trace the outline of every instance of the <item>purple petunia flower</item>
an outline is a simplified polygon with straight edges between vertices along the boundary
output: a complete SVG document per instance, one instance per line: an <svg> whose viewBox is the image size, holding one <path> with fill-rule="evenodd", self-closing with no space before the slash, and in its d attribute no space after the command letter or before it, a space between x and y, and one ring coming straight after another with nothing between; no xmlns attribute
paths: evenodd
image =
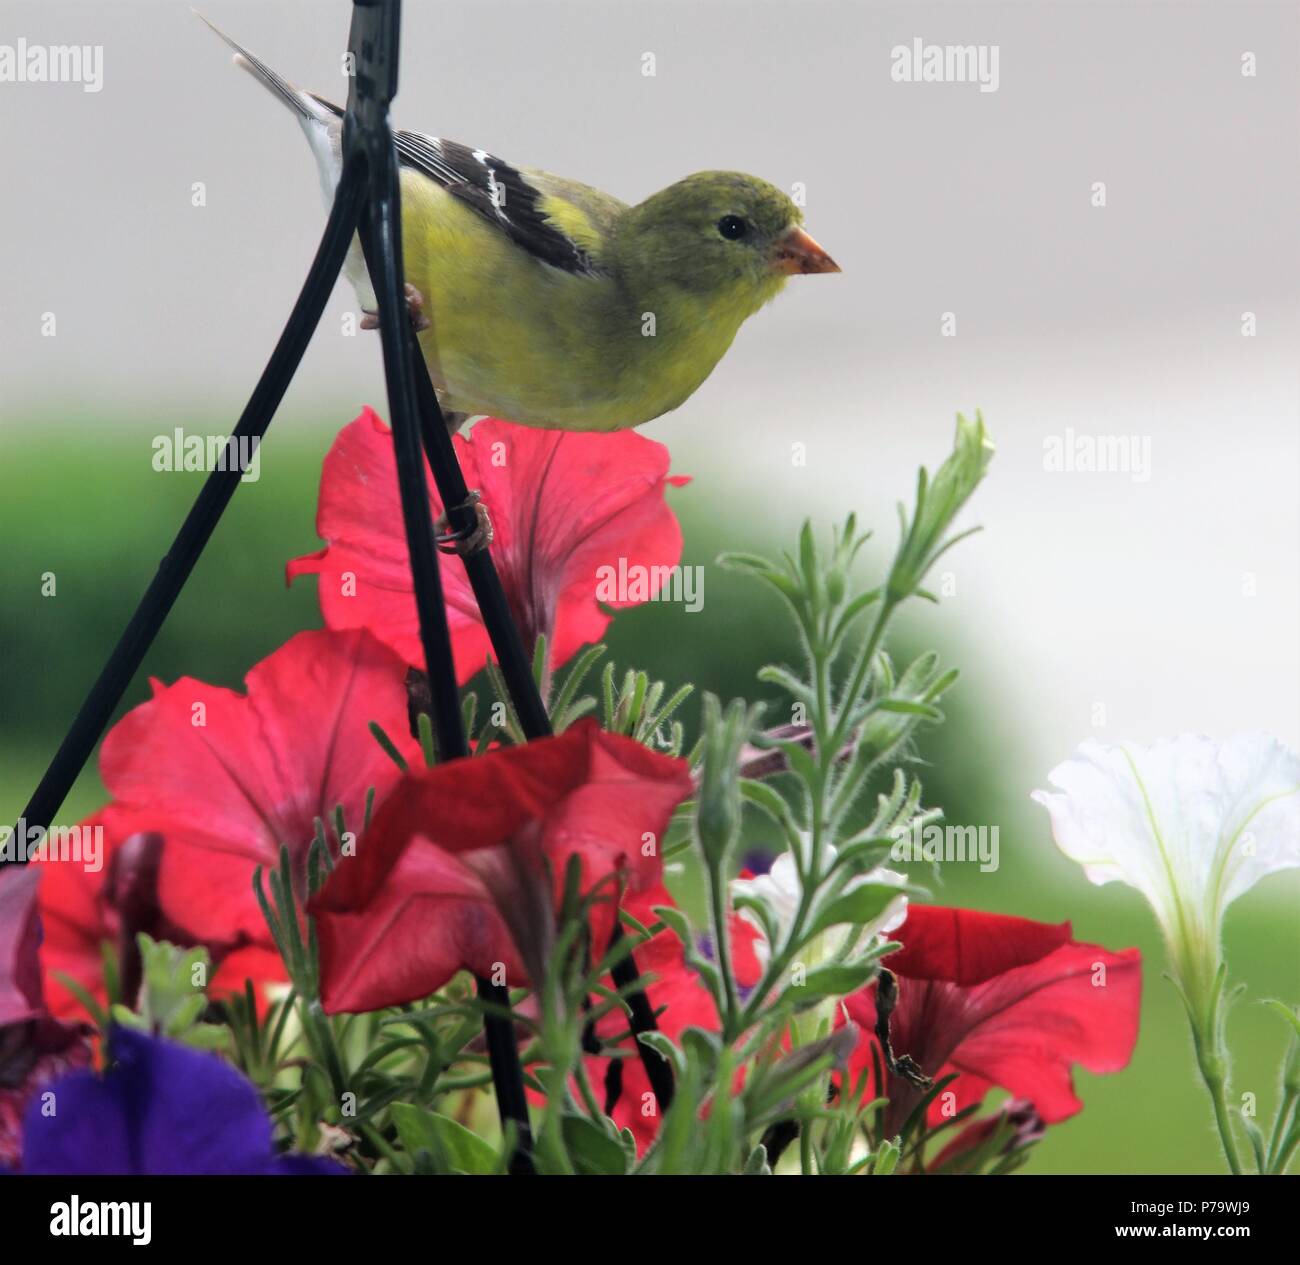
<svg viewBox="0 0 1300 1265"><path fill-rule="evenodd" d="M22 1163L23 1173L92 1175L339 1174L348 1171L330 1158L277 1154L273 1149L272 1127L256 1088L233 1067L218 1057L122 1027L110 1031L111 1064L102 1078L89 1071L74 1072L50 1084L30 1103L24 1121Z"/></svg>

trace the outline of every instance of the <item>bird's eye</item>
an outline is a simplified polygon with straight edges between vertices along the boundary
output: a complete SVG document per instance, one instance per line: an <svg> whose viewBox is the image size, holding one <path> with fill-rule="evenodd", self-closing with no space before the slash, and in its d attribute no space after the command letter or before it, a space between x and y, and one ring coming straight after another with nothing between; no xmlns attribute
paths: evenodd
<svg viewBox="0 0 1300 1265"><path fill-rule="evenodd" d="M728 240L739 240L747 235L749 227L745 220L736 215L726 215L719 220L717 227L721 236Z"/></svg>

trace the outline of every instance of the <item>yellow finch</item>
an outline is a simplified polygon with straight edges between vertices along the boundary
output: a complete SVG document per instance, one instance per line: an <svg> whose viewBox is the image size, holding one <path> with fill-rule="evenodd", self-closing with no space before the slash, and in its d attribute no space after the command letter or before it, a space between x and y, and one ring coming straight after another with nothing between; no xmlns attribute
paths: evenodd
<svg viewBox="0 0 1300 1265"><path fill-rule="evenodd" d="M443 406L459 414L492 414L518 423L574 430L613 430L639 425L681 405L702 384L731 344L741 324L781 290L790 274L840 271L832 259L801 227L802 212L785 193L752 175L717 171L691 174L633 207L586 185L531 168L516 167L483 151L417 132L398 131L405 266L410 301L422 328L419 341ZM332 200L341 169L342 108L291 84L218 30L236 52L235 59L295 112L316 158L327 203ZM366 312L377 306L356 242L345 270Z"/></svg>

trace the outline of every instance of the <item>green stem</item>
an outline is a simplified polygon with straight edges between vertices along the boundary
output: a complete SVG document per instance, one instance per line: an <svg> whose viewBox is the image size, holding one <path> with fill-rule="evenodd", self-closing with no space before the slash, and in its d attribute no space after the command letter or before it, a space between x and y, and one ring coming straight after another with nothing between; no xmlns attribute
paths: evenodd
<svg viewBox="0 0 1300 1265"><path fill-rule="evenodd" d="M731 1031L740 1007L739 997L732 967L728 919L728 893L726 879L717 864L709 866L709 883L716 958L724 989L725 1013L722 1017L724 1030Z"/></svg>
<svg viewBox="0 0 1300 1265"><path fill-rule="evenodd" d="M572 1068L579 1060L580 1039L556 979L559 959L557 954L552 961L538 995L541 1013L540 1052L546 1066L537 1073L545 1088L545 1100L541 1130L536 1144L541 1170L553 1174L572 1175L574 1171L563 1135L562 1118L566 1104L571 1101L568 1086Z"/></svg>
<svg viewBox="0 0 1300 1265"><path fill-rule="evenodd" d="M602 1108L595 1098L583 1059L577 1059L574 1065L574 1079L579 1089L580 1094L589 1116L598 1123L604 1119L604 1113Z"/></svg>
<svg viewBox="0 0 1300 1265"><path fill-rule="evenodd" d="M550 1071L544 1078L546 1086L546 1106L538 1150L545 1161L547 1170L553 1174L572 1175L574 1171L564 1141L562 1127L562 1107L568 1097L565 1076L565 1068Z"/></svg>
<svg viewBox="0 0 1300 1265"><path fill-rule="evenodd" d="M386 1159L396 1174L405 1171L402 1159L387 1142L379 1131L366 1121L361 1121L356 1126L357 1130L381 1158Z"/></svg>
<svg viewBox="0 0 1300 1265"><path fill-rule="evenodd" d="M1210 1096L1216 1123L1229 1169L1233 1175L1242 1175L1242 1169L1227 1102L1228 1056L1222 1040L1221 1001L1224 987L1225 973L1221 965L1210 991L1209 1002L1198 1017L1197 1009L1185 994L1199 1072Z"/></svg>
<svg viewBox="0 0 1300 1265"><path fill-rule="evenodd" d="M734 1026L727 1030L727 1041L733 1041L754 1023L765 1002L766 998L784 973L802 936L803 926L811 908L812 896L816 889L816 882L804 887L802 896L782 949L774 954L760 982L751 995L749 1003L744 1008Z"/></svg>
<svg viewBox="0 0 1300 1265"><path fill-rule="evenodd" d="M301 999L300 1021L305 1035L318 1064L322 1064L328 1073L336 1098L336 1105L341 1107L343 1094L347 1091L347 1076L340 1051L334 1039L334 1034L330 1022L321 1009L318 1001L309 1001L304 995Z"/></svg>
<svg viewBox="0 0 1300 1265"><path fill-rule="evenodd" d="M1289 1134L1279 1149L1271 1167L1271 1171L1280 1175L1286 1172L1293 1154L1300 1142L1300 1125L1293 1125Z"/></svg>
<svg viewBox="0 0 1300 1265"><path fill-rule="evenodd" d="M842 695L839 713L830 744L832 750L838 751L846 740L853 710L865 689L872 662L883 637L885 628L897 605L897 600L887 598L882 601L870 634L857 661L848 685Z"/></svg>
<svg viewBox="0 0 1300 1265"><path fill-rule="evenodd" d="M1266 1171L1271 1173L1279 1170L1276 1167L1279 1152L1290 1126L1292 1113L1296 1105L1297 1092L1289 1087L1285 1091L1283 1101L1279 1108L1271 1142L1266 1155Z"/></svg>
<svg viewBox="0 0 1300 1265"><path fill-rule="evenodd" d="M1242 1171L1234 1137L1232 1133L1226 1100L1225 1083L1222 1078L1213 1078L1202 1065L1202 1075L1212 1100L1216 1122L1230 1171L1234 1175L1241 1175Z"/></svg>

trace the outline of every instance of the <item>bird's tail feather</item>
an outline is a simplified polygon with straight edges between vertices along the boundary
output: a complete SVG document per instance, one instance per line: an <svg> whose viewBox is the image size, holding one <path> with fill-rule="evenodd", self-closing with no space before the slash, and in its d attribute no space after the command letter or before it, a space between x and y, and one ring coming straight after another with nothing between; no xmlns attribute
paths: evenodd
<svg viewBox="0 0 1300 1265"><path fill-rule="evenodd" d="M282 77L259 58L227 35L196 9L191 11L233 50L235 63L245 69L293 110L303 118L319 122L331 113L319 100Z"/></svg>

